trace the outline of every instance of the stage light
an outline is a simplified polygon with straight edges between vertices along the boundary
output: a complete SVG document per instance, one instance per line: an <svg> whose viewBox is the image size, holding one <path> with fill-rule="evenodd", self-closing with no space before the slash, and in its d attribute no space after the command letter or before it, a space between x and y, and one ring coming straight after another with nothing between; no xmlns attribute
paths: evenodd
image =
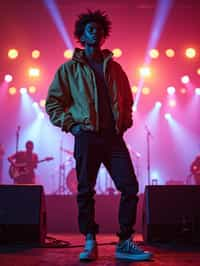
<svg viewBox="0 0 200 266"><path fill-rule="evenodd" d="M40 69L36 68L29 68L28 73L30 77L39 77L40 75Z"/></svg>
<svg viewBox="0 0 200 266"><path fill-rule="evenodd" d="M200 75L200 68L197 69L197 74Z"/></svg>
<svg viewBox="0 0 200 266"><path fill-rule="evenodd" d="M14 49L10 49L8 52L8 57L11 59L16 59L18 56L18 50Z"/></svg>
<svg viewBox="0 0 200 266"><path fill-rule="evenodd" d="M119 58L122 54L122 50L118 48L116 48L112 50L113 55L115 58Z"/></svg>
<svg viewBox="0 0 200 266"><path fill-rule="evenodd" d="M168 95L172 95L175 94L176 90L175 87L171 86L170 85L167 89L167 90Z"/></svg>
<svg viewBox="0 0 200 266"><path fill-rule="evenodd" d="M196 88L195 91L196 95L200 95L200 88Z"/></svg>
<svg viewBox="0 0 200 266"><path fill-rule="evenodd" d="M40 51L36 49L37 50L33 50L32 53L32 58L36 59L40 57Z"/></svg>
<svg viewBox="0 0 200 266"><path fill-rule="evenodd" d="M156 109L157 108L160 108L162 105L163 104L159 101L158 100L155 104Z"/></svg>
<svg viewBox="0 0 200 266"><path fill-rule="evenodd" d="M145 96L146 95L150 94L150 88L146 87L145 86L142 90L142 92Z"/></svg>
<svg viewBox="0 0 200 266"><path fill-rule="evenodd" d="M145 78L146 77L150 77L151 75L151 71L149 67L144 67L146 66L142 67L139 69L140 75L141 77Z"/></svg>
<svg viewBox="0 0 200 266"><path fill-rule="evenodd" d="M40 105L41 107L45 107L45 102L47 102L43 99L41 100L40 101Z"/></svg>
<svg viewBox="0 0 200 266"><path fill-rule="evenodd" d="M73 56L73 50L72 49L68 49L64 51L64 58L69 59L71 59Z"/></svg>
<svg viewBox="0 0 200 266"><path fill-rule="evenodd" d="M190 82L190 79L188 75L183 75L185 76L181 77L181 80L183 84L186 84Z"/></svg>
<svg viewBox="0 0 200 266"><path fill-rule="evenodd" d="M167 49L165 52L166 56L170 58L174 57L175 55L175 51L172 49Z"/></svg>
<svg viewBox="0 0 200 266"><path fill-rule="evenodd" d="M132 93L136 93L138 90L137 86L132 86L131 89Z"/></svg>
<svg viewBox="0 0 200 266"><path fill-rule="evenodd" d="M156 49L151 49L149 52L149 56L154 59L159 57L159 51Z"/></svg>
<svg viewBox="0 0 200 266"><path fill-rule="evenodd" d="M8 90L10 95L12 95L16 94L17 90L15 87L10 87Z"/></svg>
<svg viewBox="0 0 200 266"><path fill-rule="evenodd" d="M180 91L182 94L186 94L187 91L186 88L181 88Z"/></svg>
<svg viewBox="0 0 200 266"><path fill-rule="evenodd" d="M134 104L132 108L133 112L136 112L137 110L136 104L135 106Z"/></svg>
<svg viewBox="0 0 200 266"><path fill-rule="evenodd" d="M174 99L170 99L168 103L169 106L171 107L175 107L176 105L176 100Z"/></svg>
<svg viewBox="0 0 200 266"><path fill-rule="evenodd" d="M190 58L194 58L196 55L196 50L193 48L187 48L185 51L185 53L186 57Z"/></svg>
<svg viewBox="0 0 200 266"><path fill-rule="evenodd" d="M21 89L20 87L20 92L22 95L27 93L27 88L23 87Z"/></svg>
<svg viewBox="0 0 200 266"><path fill-rule="evenodd" d="M172 117L170 113L165 113L164 117L165 117L166 120L172 119L170 118Z"/></svg>
<svg viewBox="0 0 200 266"><path fill-rule="evenodd" d="M7 73L4 77L5 82L10 83L13 79L12 75L8 74Z"/></svg>
<svg viewBox="0 0 200 266"><path fill-rule="evenodd" d="M34 108L38 108L38 103L37 102L33 102L32 105Z"/></svg>
<svg viewBox="0 0 200 266"><path fill-rule="evenodd" d="M36 87L34 86L30 86L28 89L29 93L30 93L34 94L36 91Z"/></svg>

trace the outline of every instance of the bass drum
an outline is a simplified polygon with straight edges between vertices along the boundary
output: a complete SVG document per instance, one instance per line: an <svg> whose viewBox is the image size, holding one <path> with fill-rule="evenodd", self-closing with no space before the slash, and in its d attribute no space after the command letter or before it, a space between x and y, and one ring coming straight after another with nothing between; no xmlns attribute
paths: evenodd
<svg viewBox="0 0 200 266"><path fill-rule="evenodd" d="M76 173L76 169L74 168L72 168L69 172L66 177L66 184L68 189L71 195L72 194L77 194L77 185L78 185Z"/></svg>

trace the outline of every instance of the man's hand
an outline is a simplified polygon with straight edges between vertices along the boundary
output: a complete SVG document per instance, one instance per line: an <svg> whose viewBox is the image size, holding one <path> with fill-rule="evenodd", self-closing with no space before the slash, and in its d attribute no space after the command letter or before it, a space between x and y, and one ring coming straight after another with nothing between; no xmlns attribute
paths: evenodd
<svg viewBox="0 0 200 266"><path fill-rule="evenodd" d="M90 130L90 132L94 130L94 127L92 125L88 124L83 124L79 123L81 124L77 124L71 127L70 130L71 133L73 133L71 134L75 136L81 134L81 132L87 132L85 131L89 132Z"/></svg>
<svg viewBox="0 0 200 266"><path fill-rule="evenodd" d="M70 133L71 131L72 135L75 135L73 136L80 134L81 132L82 130L83 132L83 125L81 124L77 124L75 125L70 128Z"/></svg>

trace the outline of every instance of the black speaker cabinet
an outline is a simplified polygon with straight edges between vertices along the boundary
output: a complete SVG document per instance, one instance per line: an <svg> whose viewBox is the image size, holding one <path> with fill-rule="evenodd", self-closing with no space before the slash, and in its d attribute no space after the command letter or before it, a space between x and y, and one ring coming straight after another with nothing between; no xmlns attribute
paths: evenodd
<svg viewBox="0 0 200 266"><path fill-rule="evenodd" d="M44 196L43 187L38 185L0 185L0 244L11 243L44 243L46 235L46 218L45 201Z"/></svg>
<svg viewBox="0 0 200 266"><path fill-rule="evenodd" d="M195 243L200 242L200 186L192 185L168 185L158 186L146 186L145 190L143 206L143 235L144 241L149 242L155 242L182 241L190 243Z"/></svg>

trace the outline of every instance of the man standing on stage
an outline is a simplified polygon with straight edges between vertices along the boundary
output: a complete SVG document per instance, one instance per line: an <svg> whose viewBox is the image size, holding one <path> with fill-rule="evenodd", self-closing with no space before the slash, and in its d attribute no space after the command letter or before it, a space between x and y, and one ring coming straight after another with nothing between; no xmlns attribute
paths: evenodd
<svg viewBox="0 0 200 266"><path fill-rule="evenodd" d="M75 49L72 60L65 63L58 69L50 86L46 103L46 110L49 115L51 121L55 126L59 126L64 132L70 132L74 135L75 139L74 155L76 160L76 167L78 182L78 190L77 199L79 212L78 217L80 232L85 235L86 240L84 249L80 256L80 260L93 260L97 258L97 248L96 235L99 231L99 227L95 220L95 214L94 189L98 170L102 162L104 164L113 180L117 189L121 192L121 197L119 209L119 221L120 229L118 233L119 241L116 247L115 257L119 259L142 260L146 260L150 258L151 254L140 249L132 240L133 228L136 219L138 184L134 171L128 150L123 139L123 135L126 130L132 126L132 113L133 99L128 79L121 66L113 60L112 53L108 50L102 50L101 47L107 37L109 36L111 28L111 22L106 14L99 10L93 12L88 9L88 12L79 15L75 24L75 29L74 36L85 49Z"/></svg>

